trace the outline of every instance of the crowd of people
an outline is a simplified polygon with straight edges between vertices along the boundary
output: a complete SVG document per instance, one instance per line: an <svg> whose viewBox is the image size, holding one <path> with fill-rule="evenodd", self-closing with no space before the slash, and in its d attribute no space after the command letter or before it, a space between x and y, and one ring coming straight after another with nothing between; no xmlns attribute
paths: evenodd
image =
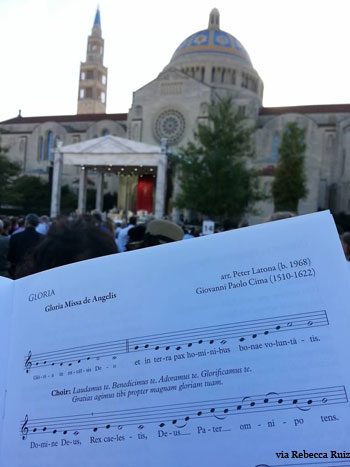
<svg viewBox="0 0 350 467"><path fill-rule="evenodd" d="M120 253L176 241L191 239L200 235L200 231L191 226L181 226L168 220L151 220L147 223L139 222L136 216L131 216L127 222L113 221L97 212L90 214L63 216L51 219L47 216L39 217L35 214L17 217L0 216L0 276L15 279L56 267L75 262L111 254ZM340 237L346 259L350 262L350 232L343 232ZM273 213L267 221L272 221L294 216L293 213ZM245 226L248 224L235 225L227 221L220 230L229 230Z"/></svg>
<svg viewBox="0 0 350 467"><path fill-rule="evenodd" d="M29 214L24 217L12 217L0 216L0 275L14 279L55 267L79 261L116 253L129 251L184 239L184 231L179 225L167 220L152 220L146 224L137 222L137 217L131 217L127 223L115 222L108 218L104 218L100 213L95 212L91 214L60 216L55 219L50 219L46 216L39 217L35 214Z"/></svg>

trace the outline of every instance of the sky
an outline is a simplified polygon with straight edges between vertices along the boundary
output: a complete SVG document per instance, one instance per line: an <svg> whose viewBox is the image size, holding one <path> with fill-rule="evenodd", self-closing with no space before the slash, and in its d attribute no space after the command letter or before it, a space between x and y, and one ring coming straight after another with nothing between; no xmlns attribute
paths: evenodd
<svg viewBox="0 0 350 467"><path fill-rule="evenodd" d="M299 105L350 103L350 62L348 55L350 40L350 0L204 0L178 0L174 1L138 0L128 1L100 0L102 35L105 41L104 63L108 68L107 113L123 113L128 111L132 102L132 93L155 78L169 62L176 48L188 36L207 27L210 10L215 7L219 9L221 29L230 33L241 42L249 54L254 67L264 82L264 96L263 103L265 107ZM91 31L97 6L97 0L0 0L0 39L1 43L0 100L0 121L16 117L20 108L23 116L67 115L76 113L80 62L85 61L87 38Z"/></svg>

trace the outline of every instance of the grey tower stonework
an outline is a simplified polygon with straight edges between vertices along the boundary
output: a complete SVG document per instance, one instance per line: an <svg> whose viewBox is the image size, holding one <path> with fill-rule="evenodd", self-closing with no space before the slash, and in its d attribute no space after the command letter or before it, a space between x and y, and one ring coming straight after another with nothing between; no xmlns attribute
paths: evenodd
<svg viewBox="0 0 350 467"><path fill-rule="evenodd" d="M103 65L104 45L104 41L102 37L100 14L99 8L96 13L91 35L88 38L86 61L81 63L80 72L78 102L77 114L106 113L107 86L107 68Z"/></svg>

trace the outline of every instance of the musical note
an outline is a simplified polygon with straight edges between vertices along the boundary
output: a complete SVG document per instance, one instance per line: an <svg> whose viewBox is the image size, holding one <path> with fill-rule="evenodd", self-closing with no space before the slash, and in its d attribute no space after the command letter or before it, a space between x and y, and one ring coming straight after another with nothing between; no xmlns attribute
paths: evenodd
<svg viewBox="0 0 350 467"><path fill-rule="evenodd" d="M344 386L330 387L287 392L270 392L264 395L255 395L208 401L203 401L115 411L65 416L51 418L33 419L29 421L27 415L21 427L21 435L23 440L29 435L34 435L42 433L73 433L88 430L95 432L102 429L119 428L125 426L136 426L138 430L144 429L147 424L156 424L162 428L167 425L183 426L189 422L201 418L215 418L222 420L228 417L241 414L257 413L280 410L289 410L307 407L309 410L313 407L336 404L348 403L346 391Z"/></svg>
<svg viewBox="0 0 350 467"><path fill-rule="evenodd" d="M115 359L117 355L134 352L154 350L158 351L162 349L168 351L172 349L179 350L184 346L190 347L207 343L211 345L217 341L224 345L228 339L238 339L241 343L247 339L254 339L274 333L279 332L295 331L312 327L329 325L327 314L325 310L246 321L165 333L147 336L117 340L70 348L42 353L34 354L30 351L25 358L24 365L27 374L32 367L38 368L66 364L70 366L75 362L79 364L84 361L97 360L107 357Z"/></svg>
<svg viewBox="0 0 350 467"><path fill-rule="evenodd" d="M24 421L24 422L21 427L21 431L22 439L25 440L27 438L29 430L28 425L27 427L28 421L28 415L26 415Z"/></svg>

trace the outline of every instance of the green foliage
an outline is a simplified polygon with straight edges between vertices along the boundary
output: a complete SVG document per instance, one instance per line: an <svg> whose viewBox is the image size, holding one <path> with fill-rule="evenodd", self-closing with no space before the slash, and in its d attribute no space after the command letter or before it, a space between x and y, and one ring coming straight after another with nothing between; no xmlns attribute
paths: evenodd
<svg viewBox="0 0 350 467"><path fill-rule="evenodd" d="M288 211L297 212L299 199L303 199L307 196L306 177L304 166L304 154L306 149L305 138L305 129L299 128L296 122L288 124L283 136L279 151L280 158L275 173L275 179L272 185L272 193L275 207L275 211Z"/></svg>
<svg viewBox="0 0 350 467"><path fill-rule="evenodd" d="M17 178L13 183L11 188L8 192L6 197L7 203L18 207L22 213L34 212L40 214L47 214L50 212L51 196L51 192L49 183L36 176L31 176L25 175ZM77 209L77 196L73 193L71 191L68 185L64 185L61 189L61 212L64 214L68 214Z"/></svg>
<svg viewBox="0 0 350 467"><path fill-rule="evenodd" d="M50 190L49 183L44 181L36 176L31 176L25 175L17 178L13 183L8 195L8 199L11 204L19 206L23 208L24 212L31 212L29 211L38 212L49 212L50 206Z"/></svg>
<svg viewBox="0 0 350 467"><path fill-rule="evenodd" d="M253 202L261 198L258 188L258 175L254 170L247 167L247 160L253 156L251 145L251 137L253 129L248 126L246 120L237 114L233 108L231 96L211 102L208 111L208 124L199 124L194 134L194 142L188 143L186 147L181 150L178 160L181 177L181 192L175 203L178 207L193 210L208 216L214 220L222 220L226 218L238 219L246 212Z"/></svg>
<svg viewBox="0 0 350 467"><path fill-rule="evenodd" d="M9 148L1 145L1 139L0 141L0 205L6 203L7 199L8 193L14 180L19 174L21 169L20 164L16 162L12 162L8 159L7 155Z"/></svg>

